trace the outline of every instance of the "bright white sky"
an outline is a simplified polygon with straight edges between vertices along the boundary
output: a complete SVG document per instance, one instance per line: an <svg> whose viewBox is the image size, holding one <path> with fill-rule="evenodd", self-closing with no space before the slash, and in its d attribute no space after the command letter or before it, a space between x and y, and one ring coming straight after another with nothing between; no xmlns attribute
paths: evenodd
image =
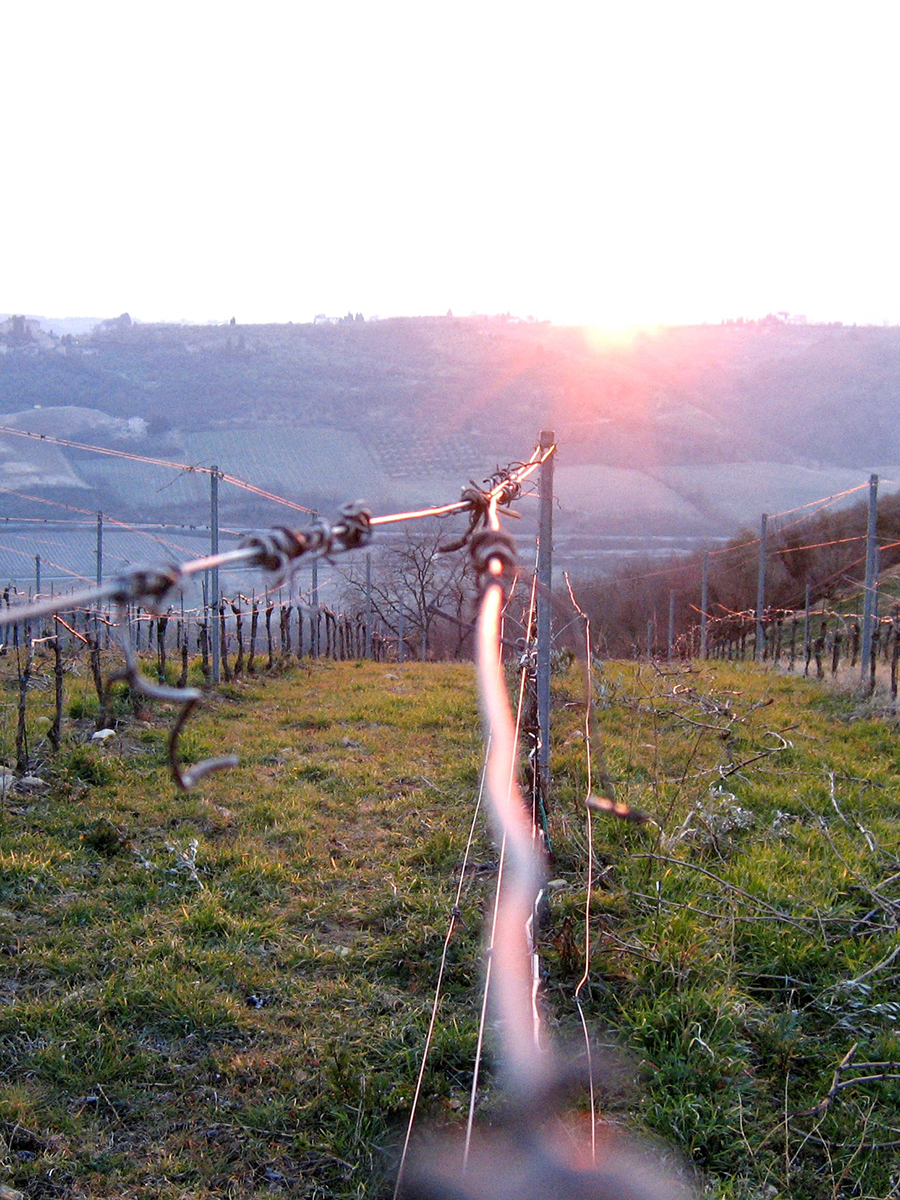
<svg viewBox="0 0 900 1200"><path fill-rule="evenodd" d="M898 115L900 7L894 0L661 0L541 0L458 0L454 4L419 0L243 0L48 0L4 5L0 73L4 178L0 201L3 236L0 311L57 316L130 314L138 320L309 321L316 314L511 313L597 324L680 323L785 310L824 320L900 322Z"/></svg>

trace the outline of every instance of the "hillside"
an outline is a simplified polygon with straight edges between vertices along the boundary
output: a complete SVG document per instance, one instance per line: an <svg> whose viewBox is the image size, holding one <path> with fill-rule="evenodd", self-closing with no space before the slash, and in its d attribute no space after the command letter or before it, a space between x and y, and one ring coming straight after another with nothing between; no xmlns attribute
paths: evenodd
<svg viewBox="0 0 900 1200"><path fill-rule="evenodd" d="M589 330L496 318L444 318L282 326L142 326L121 319L100 325L91 337L48 338L21 326L0 341L0 416L4 424L190 463L211 464L326 512L347 498L363 497L378 507L454 498L461 485L530 450L540 427L555 428L561 446L557 474L560 529L573 556L597 551L602 535L726 535L761 511L785 508L858 484L870 470L900 478L900 432L893 414L900 381L900 329L789 325L771 317L756 323L664 329L606 341ZM128 519L194 520L205 514L206 492L197 478L0 436L0 486L104 510ZM224 518L243 525L272 520L274 511L226 489L222 498ZM11 515L33 514L33 506L8 496L3 507Z"/></svg>

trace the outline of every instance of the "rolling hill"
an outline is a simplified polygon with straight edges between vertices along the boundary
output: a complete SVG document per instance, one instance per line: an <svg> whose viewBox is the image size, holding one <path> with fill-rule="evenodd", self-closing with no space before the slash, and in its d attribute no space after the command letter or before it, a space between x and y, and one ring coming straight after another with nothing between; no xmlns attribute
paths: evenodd
<svg viewBox="0 0 900 1200"><path fill-rule="evenodd" d="M0 425L192 464L211 464L329 514L344 500L364 498L377 509L456 498L461 486L530 451L540 428L554 428L560 445L556 476L561 546L577 566L600 560L612 536L633 547L656 535L691 540L726 535L766 511L789 508L860 483L874 469L887 480L900 478L900 433L894 415L900 376L900 328L791 325L772 317L759 322L651 330L616 339L585 329L498 318L445 317L303 325L143 326L122 318L99 325L90 336L37 337L33 322L0 325ZM108 512L126 520L198 521L206 517L208 498L204 478L0 433L0 488L5 489L3 516L35 515L34 503L11 492ZM223 488L222 520L243 527L284 519L284 510Z"/></svg>

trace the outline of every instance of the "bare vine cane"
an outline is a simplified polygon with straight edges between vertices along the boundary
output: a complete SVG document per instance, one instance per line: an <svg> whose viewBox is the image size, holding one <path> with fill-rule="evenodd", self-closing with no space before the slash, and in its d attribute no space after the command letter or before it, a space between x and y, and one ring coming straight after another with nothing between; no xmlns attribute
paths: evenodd
<svg viewBox="0 0 900 1200"><path fill-rule="evenodd" d="M208 773L237 766L239 759L233 754L202 760L189 770L184 770L178 758L178 741L185 722L202 697L200 690L189 688L175 688L153 683L141 672L128 625L127 604L130 600L139 602L151 612L157 613L164 610L165 601L181 587L182 573L175 565L165 568L137 568L117 578L118 589L114 596L117 610L116 629L126 667L111 674L107 681L104 705L108 705L111 688L114 682L125 681L135 691L148 698L181 705L180 710L168 738L167 751L170 770L174 782L180 790L189 791Z"/></svg>
<svg viewBox="0 0 900 1200"><path fill-rule="evenodd" d="M470 547L481 588L477 643L478 678L485 728L490 738L486 782L496 836L506 837L508 879L498 900L491 1000L498 1027L501 1076L510 1105L505 1121L478 1132L465 1159L460 1139L446 1137L420 1143L409 1161L397 1194L404 1200L692 1200L693 1190L660 1165L659 1157L639 1144L609 1135L598 1148L593 1136L585 1147L573 1140L572 1129L562 1127L561 1099L574 1071L554 1056L541 1021L534 964L533 914L543 888L544 867L542 850L515 779L516 738L498 650L499 621L507 592L516 572L513 540L499 529L494 500L488 514L489 527L472 534Z"/></svg>

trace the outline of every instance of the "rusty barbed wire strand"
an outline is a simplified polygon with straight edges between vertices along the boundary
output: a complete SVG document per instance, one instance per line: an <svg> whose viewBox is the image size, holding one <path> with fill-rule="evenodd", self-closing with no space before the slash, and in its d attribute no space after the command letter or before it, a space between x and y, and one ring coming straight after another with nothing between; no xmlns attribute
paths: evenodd
<svg viewBox="0 0 900 1200"><path fill-rule="evenodd" d="M295 530L282 526L245 537L238 548L180 563L167 563L165 570L178 572L179 581L214 568L239 565L263 570L282 583L289 577L299 560L306 557L327 558L334 554L359 548L369 543L373 526L467 510L473 501L462 500L451 505L374 517L360 502L344 505L339 511L339 520L332 525L319 518L303 529ZM12 607L0 614L0 625L47 616L65 607L87 605L97 601L125 598L125 602L144 603L141 594L135 590L142 576L140 569L129 569L98 585L28 605ZM521 489L521 482L537 470L555 448L539 448L528 461L511 474L497 481L487 494L488 502L494 509L515 499ZM498 529L495 536L506 544L499 551L509 557L512 540ZM492 557L491 542L483 538L477 543L488 558ZM487 530L473 534L474 541Z"/></svg>
<svg viewBox="0 0 900 1200"><path fill-rule="evenodd" d="M494 945L498 921L501 892L506 865L507 843L505 833L500 844L496 887L487 942L483 989L470 1093L463 1153L463 1167L467 1166L470 1155L481 1065L483 1053L490 993ZM514 731L515 745L518 746L523 717L527 678L529 665L527 652L520 657L518 692ZM526 641L530 637L533 626L537 579L537 556L533 571L528 616L525 629ZM498 631L498 661L502 661L502 642L502 621ZM511 762L508 787L512 787L514 781L513 773L516 763ZM486 738L486 747L490 748L492 744L492 733L488 732Z"/></svg>
<svg viewBox="0 0 900 1200"><path fill-rule="evenodd" d="M464 883L477 823L483 801L490 744L488 739L485 749L477 796L460 871L460 875L445 937L437 977L429 1024L423 1049L407 1126L397 1170L393 1197L397 1200L403 1183L403 1177L423 1084L425 1071L433 1038L442 991L442 987L450 943L458 922L462 920L460 908Z"/></svg>
<svg viewBox="0 0 900 1200"><path fill-rule="evenodd" d="M213 468L196 464L186 464L81 442L46 434L40 434L0 425L0 435L18 436L37 441L128 460L179 471L180 473L215 475L221 480L248 492L298 511L309 513L315 511L306 506L258 487L241 478Z"/></svg>
<svg viewBox="0 0 900 1200"><path fill-rule="evenodd" d="M773 520L819 505L823 508L847 496L868 488L870 484L866 482L827 497L820 498L778 513L769 514L769 518Z"/></svg>
<svg viewBox="0 0 900 1200"><path fill-rule="evenodd" d="M533 912L543 889L544 862L535 842L535 833L516 779L517 746L515 728L500 665L499 638L502 609L515 571L515 560L510 553L510 539L502 533L497 515L497 497L493 496L487 513L488 527L473 538L469 548L481 590L476 643L477 675L485 732L490 735L492 751L488 759L487 786L492 821L498 840L505 840L509 882L502 889L498 883L498 903L493 950L489 962L497 967L491 993L500 1028L501 1062L507 1089L514 1101L524 1102L548 1085L551 1069L540 1015L534 1004L533 962L534 952Z"/></svg>

